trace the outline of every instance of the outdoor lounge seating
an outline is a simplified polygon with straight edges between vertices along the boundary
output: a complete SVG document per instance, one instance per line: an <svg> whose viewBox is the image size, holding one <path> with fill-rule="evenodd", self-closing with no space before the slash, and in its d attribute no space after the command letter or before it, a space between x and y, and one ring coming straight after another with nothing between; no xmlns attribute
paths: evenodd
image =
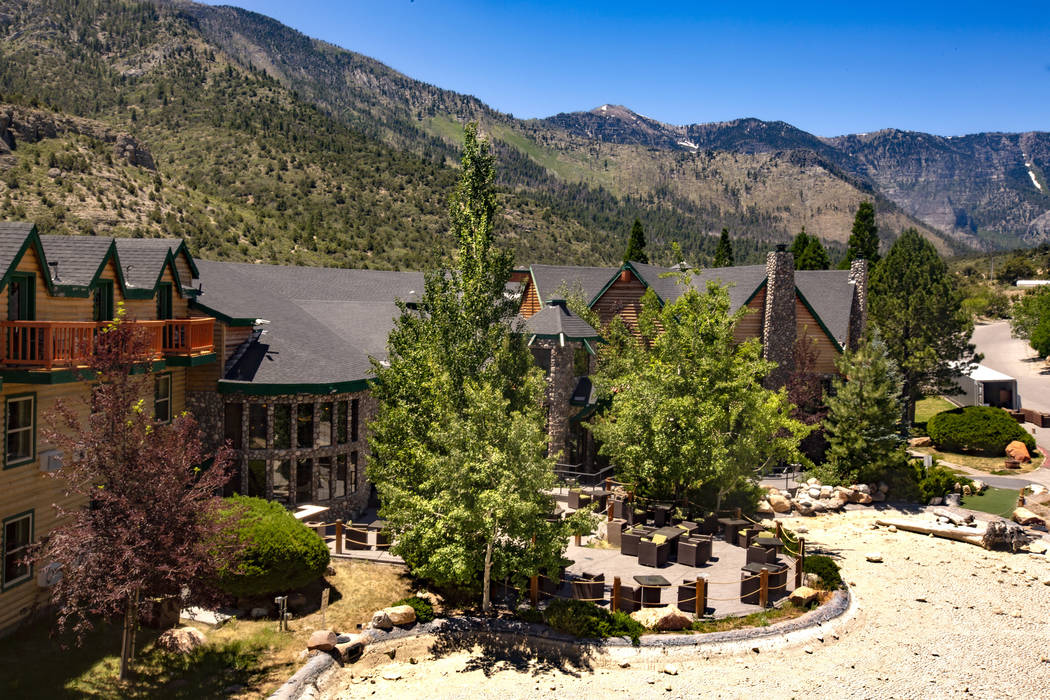
<svg viewBox="0 0 1050 700"><path fill-rule="evenodd" d="M625 504L622 497L615 496L611 496L608 502L612 504L613 514L613 518L627 521Z"/></svg>
<svg viewBox="0 0 1050 700"><path fill-rule="evenodd" d="M638 561L641 566L658 567L665 565L668 561L672 543L669 541L663 541L655 542L650 538L642 538L638 544Z"/></svg>
<svg viewBox="0 0 1050 700"><path fill-rule="evenodd" d="M364 550L369 549L368 538L368 523L350 523L345 532L346 540L346 548L350 550Z"/></svg>
<svg viewBox="0 0 1050 700"><path fill-rule="evenodd" d="M746 604L758 605L760 601L760 594L761 582L760 575L763 568L768 570L767 580L768 598L768 604L787 595L787 580L788 568L787 564L778 561L773 563L748 563L742 568L741 591L741 601Z"/></svg>
<svg viewBox="0 0 1050 700"><path fill-rule="evenodd" d="M746 563L770 564L777 563L775 550L756 546L749 546L746 551Z"/></svg>
<svg viewBox="0 0 1050 700"><path fill-rule="evenodd" d="M653 529L645 526L635 526L622 532L620 548L622 554L630 556L638 556L638 545L642 537L645 537L652 533Z"/></svg>
<svg viewBox="0 0 1050 700"><path fill-rule="evenodd" d="M706 535L717 535L720 531L720 523L718 522L718 518L716 514L710 514L704 518L701 524L700 531Z"/></svg>
<svg viewBox="0 0 1050 700"><path fill-rule="evenodd" d="M648 510L636 507L632 508L628 507L627 512L627 521L633 525L645 525L651 516Z"/></svg>
<svg viewBox="0 0 1050 700"><path fill-rule="evenodd" d="M604 584L605 578L604 573L596 574L585 572L581 574L579 579L572 581L572 594L575 599L593 602L599 602L604 599Z"/></svg>
<svg viewBox="0 0 1050 700"><path fill-rule="evenodd" d="M653 518L655 527L660 528L671 524L671 506L665 505L657 505L653 507Z"/></svg>
<svg viewBox="0 0 1050 700"><path fill-rule="evenodd" d="M592 500L591 496L582 492L578 489L570 489L568 493L568 502L567 504L570 509L577 510L583 507L587 507L591 504Z"/></svg>
<svg viewBox="0 0 1050 700"><path fill-rule="evenodd" d="M626 525L625 521L614 519L606 522L606 538L609 544L614 547L621 547L622 539L622 533Z"/></svg>
<svg viewBox="0 0 1050 700"><path fill-rule="evenodd" d="M705 565L712 555L713 542L711 537L702 535L694 537L683 537L678 540L677 551L677 560L679 564L695 567Z"/></svg>
<svg viewBox="0 0 1050 700"><path fill-rule="evenodd" d="M736 545L745 549L751 546L753 541L762 531L755 528L746 528L738 531Z"/></svg>
<svg viewBox="0 0 1050 700"><path fill-rule="evenodd" d="M677 607L684 612L691 612L700 615L704 614L704 609L698 612L696 608L697 601L696 598L696 583L695 579L686 579L678 586L677 599Z"/></svg>
<svg viewBox="0 0 1050 700"><path fill-rule="evenodd" d="M676 524L676 526L686 531L687 536L693 535L699 533L699 527L700 527L697 523L688 521L681 521Z"/></svg>
<svg viewBox="0 0 1050 700"><path fill-rule="evenodd" d="M642 587L621 586L620 590L619 605L619 610L628 613L636 611L640 609L642 605Z"/></svg>

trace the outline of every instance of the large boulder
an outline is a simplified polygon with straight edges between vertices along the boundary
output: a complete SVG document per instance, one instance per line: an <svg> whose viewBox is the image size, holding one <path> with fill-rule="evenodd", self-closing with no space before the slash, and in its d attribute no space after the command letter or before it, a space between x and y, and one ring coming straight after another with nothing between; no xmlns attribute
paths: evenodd
<svg viewBox="0 0 1050 700"><path fill-rule="evenodd" d="M921 436L917 437L909 438L909 445L914 448L923 447L932 447L933 443L931 438L927 436Z"/></svg>
<svg viewBox="0 0 1050 700"><path fill-rule="evenodd" d="M870 505L873 501L873 496L869 493L859 492L855 502L862 505Z"/></svg>
<svg viewBox="0 0 1050 700"><path fill-rule="evenodd" d="M338 641L337 635L332 630L316 630L311 635L307 644L307 649L311 650L330 651L336 648Z"/></svg>
<svg viewBox="0 0 1050 700"><path fill-rule="evenodd" d="M630 613L632 618L649 629L660 631L670 631L686 629L691 626L692 620L690 616L680 610L675 605L661 607L647 608Z"/></svg>
<svg viewBox="0 0 1050 700"><path fill-rule="evenodd" d="M987 489L987 484L979 479L973 479L972 482L972 486L974 493L980 494Z"/></svg>
<svg viewBox="0 0 1050 700"><path fill-rule="evenodd" d="M386 608L383 611L387 616L392 624L400 626L409 625L413 624L416 620L416 611L411 605L400 605Z"/></svg>
<svg viewBox="0 0 1050 700"><path fill-rule="evenodd" d="M770 494L768 501L773 511L777 513L789 513L792 509L790 500L781 494L777 493L778 494Z"/></svg>
<svg viewBox="0 0 1050 700"><path fill-rule="evenodd" d="M764 500L760 501L755 511L760 514L767 515L771 514L775 512L772 507L768 500Z"/></svg>
<svg viewBox="0 0 1050 700"><path fill-rule="evenodd" d="M393 628L393 624L386 612L382 610L375 612L368 626L374 629L389 630Z"/></svg>
<svg viewBox="0 0 1050 700"><path fill-rule="evenodd" d="M1030 454L1026 445L1022 442L1016 440L1011 442L1006 446L1005 451L1006 455L1023 463L1030 462L1031 458Z"/></svg>
<svg viewBox="0 0 1050 700"><path fill-rule="evenodd" d="M789 601L799 607L806 607L812 603L817 601L819 597L819 592L807 586L801 586L792 591L789 597Z"/></svg>
<svg viewBox="0 0 1050 700"><path fill-rule="evenodd" d="M167 630L158 637L155 643L155 647L169 652L183 654L190 654L205 643L205 636L200 630L194 627L183 627Z"/></svg>

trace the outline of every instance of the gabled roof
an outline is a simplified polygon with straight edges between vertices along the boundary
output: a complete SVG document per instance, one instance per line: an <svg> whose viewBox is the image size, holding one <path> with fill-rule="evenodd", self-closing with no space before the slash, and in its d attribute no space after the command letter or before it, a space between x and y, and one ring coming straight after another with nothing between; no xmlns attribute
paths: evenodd
<svg viewBox="0 0 1050 700"><path fill-rule="evenodd" d="M587 341L600 339L598 332L584 320L569 310L562 299L553 299L540 311L525 320L526 332L534 338L540 338L557 339L561 341Z"/></svg>
<svg viewBox="0 0 1050 700"><path fill-rule="evenodd" d="M531 265L530 272L540 304L544 304L555 295L564 296L563 290L572 293L579 289L582 293L585 301L590 302L606 285L614 275L618 274L620 267L555 266L549 265Z"/></svg>
<svg viewBox="0 0 1050 700"><path fill-rule="evenodd" d="M181 239L159 239L117 238L115 242L127 288L155 290L167 265L171 265L173 274L181 289L190 285L190 280L182 280L174 263L175 256L186 247ZM196 269L195 265L191 262L191 269ZM191 261L193 256L187 256Z"/></svg>
<svg viewBox="0 0 1050 700"><path fill-rule="evenodd" d="M746 305L766 280L765 265L746 266L702 269L688 273L689 286L705 292L708 281L711 281L727 287L730 298L731 306L734 310ZM680 271L678 267L665 267L634 262L625 263L624 269L631 269L646 286L652 288L663 303L673 302L681 295L685 287L679 283ZM675 273L667 277L668 273Z"/></svg>
<svg viewBox="0 0 1050 700"><path fill-rule="evenodd" d="M800 299L814 316L824 332L842 349L848 345L850 320L855 289L855 285L849 281L849 270L800 270L795 272L795 286Z"/></svg>
<svg viewBox="0 0 1050 700"><path fill-rule="evenodd" d="M87 288L94 284L106 263L115 252L113 239L87 236L41 235L40 240L49 264L50 282L55 285Z"/></svg>

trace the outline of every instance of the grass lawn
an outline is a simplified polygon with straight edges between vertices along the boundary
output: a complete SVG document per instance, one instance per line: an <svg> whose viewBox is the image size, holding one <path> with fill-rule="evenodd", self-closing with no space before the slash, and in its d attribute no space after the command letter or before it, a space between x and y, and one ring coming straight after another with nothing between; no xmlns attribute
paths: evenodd
<svg viewBox="0 0 1050 700"><path fill-rule="evenodd" d="M1022 465L1017 469L1005 469L1005 456L995 457L985 457L965 454L940 451L929 447L924 448L913 448L913 451L934 456L938 460L979 470L990 474L1003 475L1021 474L1035 470L1043 463L1045 456L1041 455L1033 456L1031 462Z"/></svg>
<svg viewBox="0 0 1050 700"><path fill-rule="evenodd" d="M152 648L157 632L144 629L139 632L138 655L135 679L125 684L117 681L120 623L100 627L91 633L83 646L64 649L50 635L49 622L43 621L27 626L0 641L0 698L43 697L151 698L266 697L301 665L298 657L312 631L322 627L319 611L291 620L289 632L278 632L276 621L235 620L216 630L198 626L207 638L207 644L190 657L170 655ZM342 632L354 632L357 624L369 621L372 612L412 593L412 588L401 567L357 561L333 560L336 575L325 578L332 589L325 627ZM235 692L225 692L234 685L242 688Z"/></svg>
<svg viewBox="0 0 1050 700"><path fill-rule="evenodd" d="M777 622L781 622L799 617L809 611L786 601L782 607L776 607L743 616L722 618L713 620L699 620L694 622L690 630L696 633L708 633L750 628L765 627ZM831 594L827 592L820 592L819 604L823 604L829 599Z"/></svg>
<svg viewBox="0 0 1050 700"><path fill-rule="evenodd" d="M939 396L933 396L922 399L915 404L915 416L913 426L921 434L926 435L926 425L930 418L941 412L956 408L956 405L946 399Z"/></svg>
<svg viewBox="0 0 1050 700"><path fill-rule="evenodd" d="M963 497L962 506L966 508L1004 517L1009 519L1016 506L1019 492L1015 490L989 487L982 494Z"/></svg>

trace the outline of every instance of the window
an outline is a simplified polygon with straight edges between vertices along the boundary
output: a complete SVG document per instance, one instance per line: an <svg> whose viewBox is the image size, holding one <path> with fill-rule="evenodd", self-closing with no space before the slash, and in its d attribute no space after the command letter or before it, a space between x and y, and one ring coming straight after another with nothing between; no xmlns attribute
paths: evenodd
<svg viewBox="0 0 1050 700"><path fill-rule="evenodd" d="M255 497L266 498L266 462L263 460L249 460L247 463L248 480L247 491L248 496Z"/></svg>
<svg viewBox="0 0 1050 700"><path fill-rule="evenodd" d="M155 377L155 406L154 417L156 421L164 423L170 422L172 418L171 398L172 396L172 375L168 374L162 374Z"/></svg>
<svg viewBox="0 0 1050 700"><path fill-rule="evenodd" d="M8 289L8 320L12 321L23 320L35 320L35 276L31 273L14 273L11 277Z"/></svg>
<svg viewBox="0 0 1050 700"><path fill-rule="evenodd" d="M297 407L297 447L302 448L309 448L313 447L313 404L299 404Z"/></svg>
<svg viewBox="0 0 1050 700"><path fill-rule="evenodd" d="M353 399L351 402L351 442L357 442L359 438L359 399Z"/></svg>
<svg viewBox="0 0 1050 700"><path fill-rule="evenodd" d="M2 572L0 576L1 587L5 590L9 587L28 580L32 574L31 566L22 561L32 540L33 530L33 511L23 513L3 520L2 547L3 551Z"/></svg>
<svg viewBox="0 0 1050 700"><path fill-rule="evenodd" d="M551 366L551 350L548 348L534 346L530 348L536 365L542 369L543 369L545 376L550 374Z"/></svg>
<svg viewBox="0 0 1050 700"><path fill-rule="evenodd" d="M96 283L93 293L93 317L96 322L111 321L113 318L113 290L114 288L112 280L101 280Z"/></svg>
<svg viewBox="0 0 1050 700"><path fill-rule="evenodd" d="M171 282L161 282L158 288L156 300L157 308L157 319L164 320L173 318L173 287Z"/></svg>
<svg viewBox="0 0 1050 700"><path fill-rule="evenodd" d="M243 493L243 484L242 480L243 472L243 465L241 461L237 460L232 463L229 472L229 478L223 486L222 491L223 498Z"/></svg>
<svg viewBox="0 0 1050 700"><path fill-rule="evenodd" d="M264 404L258 404L254 403L249 405L249 448L254 449L265 449L267 445L267 406Z"/></svg>
<svg viewBox="0 0 1050 700"><path fill-rule="evenodd" d="M271 464L273 483L273 499L278 502L286 505L290 503L291 460L273 460Z"/></svg>
<svg viewBox="0 0 1050 700"><path fill-rule="evenodd" d="M226 403L224 410L224 439L229 441L231 449L242 449L243 433L243 427L242 423L243 413L243 404L239 403Z"/></svg>
<svg viewBox="0 0 1050 700"><path fill-rule="evenodd" d="M317 461L318 482L316 500L329 500L332 496L332 457L319 457Z"/></svg>
<svg viewBox="0 0 1050 700"><path fill-rule="evenodd" d="M357 477L358 457L358 453L355 451L350 453L349 489L349 493L356 493L357 489Z"/></svg>
<svg viewBox="0 0 1050 700"><path fill-rule="evenodd" d="M347 455L343 454L336 457L336 472L333 479L333 491L332 498L344 498L346 494L347 470Z"/></svg>
<svg viewBox="0 0 1050 700"><path fill-rule="evenodd" d="M288 449L292 447L291 442L291 416L292 404L276 404L274 407L274 430L273 447L276 449Z"/></svg>
<svg viewBox="0 0 1050 700"><path fill-rule="evenodd" d="M35 455L35 395L24 395L9 398L6 405L6 467L12 467L32 461Z"/></svg>
<svg viewBox="0 0 1050 700"><path fill-rule="evenodd" d="M333 416L333 404L330 402L324 402L319 404L318 411L318 432L317 447L331 446L333 438L332 422Z"/></svg>
<svg viewBox="0 0 1050 700"><path fill-rule="evenodd" d="M345 444L348 440L348 401L339 401L336 405L336 412L337 438L338 444Z"/></svg>
<svg viewBox="0 0 1050 700"><path fill-rule="evenodd" d="M296 504L308 503L313 499L313 461L309 458L297 460L296 479Z"/></svg>

